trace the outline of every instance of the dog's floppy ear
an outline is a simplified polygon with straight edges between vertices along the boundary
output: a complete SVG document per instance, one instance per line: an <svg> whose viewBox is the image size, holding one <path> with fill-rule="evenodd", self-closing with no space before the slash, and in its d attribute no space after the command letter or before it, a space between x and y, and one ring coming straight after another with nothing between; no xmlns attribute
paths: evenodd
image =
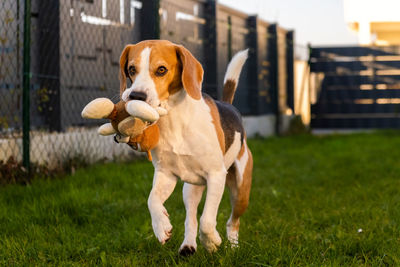
<svg viewBox="0 0 400 267"><path fill-rule="evenodd" d="M127 84L126 80L129 76L127 68L128 58L130 49L134 46L132 45L127 45L124 49L120 57L120 71L119 75L120 85L120 96L122 96L122 94L127 87Z"/></svg>
<svg viewBox="0 0 400 267"><path fill-rule="evenodd" d="M176 45L176 49L178 57L182 64L182 73L181 77L182 83L184 88L190 96L194 99L199 100L201 97L201 86L203 78L203 69L201 65L191 53L187 49L180 45Z"/></svg>

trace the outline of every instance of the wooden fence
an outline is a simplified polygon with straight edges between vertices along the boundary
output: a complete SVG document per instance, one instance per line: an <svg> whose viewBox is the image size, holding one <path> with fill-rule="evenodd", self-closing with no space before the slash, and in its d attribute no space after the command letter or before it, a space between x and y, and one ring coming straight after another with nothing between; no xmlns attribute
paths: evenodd
<svg viewBox="0 0 400 267"><path fill-rule="evenodd" d="M311 71L315 73L321 73L323 78L319 81L320 87L316 104L312 105L312 114L311 127L316 128L400 128L400 47L383 47L372 46L368 47L328 47L312 48L310 59Z"/></svg>

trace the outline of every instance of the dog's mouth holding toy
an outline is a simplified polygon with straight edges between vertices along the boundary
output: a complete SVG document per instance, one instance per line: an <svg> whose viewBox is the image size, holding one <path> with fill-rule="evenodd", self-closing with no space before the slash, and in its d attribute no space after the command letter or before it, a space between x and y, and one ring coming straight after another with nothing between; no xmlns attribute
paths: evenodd
<svg viewBox="0 0 400 267"><path fill-rule="evenodd" d="M130 100L125 104L125 108L126 110L131 116L136 117L148 122L152 122L152 123L158 120L160 116L163 116L167 114L167 110L165 108L161 107L161 104L154 108L146 102L145 101L137 100Z"/></svg>
<svg viewBox="0 0 400 267"><path fill-rule="evenodd" d="M106 123L99 127L98 132L101 135L109 135L116 134L120 136L119 141L122 142L126 142L129 138L141 134L144 130L157 122L160 117L165 115L168 113L166 109L160 106L154 108L144 101L140 100L130 100L127 102L120 101L119 103L115 104L110 100L106 98L97 98L86 105L82 112L82 117L92 119L110 119L112 123Z"/></svg>

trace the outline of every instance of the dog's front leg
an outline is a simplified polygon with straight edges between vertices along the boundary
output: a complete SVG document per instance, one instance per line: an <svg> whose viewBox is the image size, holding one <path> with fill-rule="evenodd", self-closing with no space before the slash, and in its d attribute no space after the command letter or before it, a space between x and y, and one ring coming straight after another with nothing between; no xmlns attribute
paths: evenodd
<svg viewBox="0 0 400 267"><path fill-rule="evenodd" d="M207 180L207 191L205 204L204 208L203 213L200 219L200 240L204 247L210 252L215 251L221 243L221 239L219 234L216 229L216 223L217 213L224 190L226 177L226 171L221 171L210 174Z"/></svg>
<svg viewBox="0 0 400 267"><path fill-rule="evenodd" d="M155 235L162 245L163 244L170 239L172 232L172 226L169 220L169 216L163 204L168 198L174 190L177 180L177 179L174 175L165 173L161 171L155 171L153 182L153 186L148 200L148 207L151 215L152 221L152 225Z"/></svg>
<svg viewBox="0 0 400 267"><path fill-rule="evenodd" d="M202 196L205 186L201 185L196 185L185 183L183 187L183 196L184 204L186 209L185 232L185 236L184 240L179 249L179 253L184 256L193 254L197 250L197 245L196 241L198 224L197 221L197 211L199 203L201 200Z"/></svg>

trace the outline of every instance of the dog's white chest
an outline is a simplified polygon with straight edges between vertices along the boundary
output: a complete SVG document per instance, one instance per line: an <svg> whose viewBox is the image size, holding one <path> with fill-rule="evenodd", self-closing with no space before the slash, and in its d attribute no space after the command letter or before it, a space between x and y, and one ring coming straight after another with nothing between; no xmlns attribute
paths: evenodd
<svg viewBox="0 0 400 267"><path fill-rule="evenodd" d="M207 178L209 173L215 171L220 171L223 167L223 155L218 142L218 138L212 120L208 106L203 102L199 101L195 107L193 103L189 103L189 109L183 103L169 112L168 116L164 117L159 121L160 133L160 140L158 145L154 151L154 158L153 163L155 167L172 173L185 182L196 184L205 184Z"/></svg>

